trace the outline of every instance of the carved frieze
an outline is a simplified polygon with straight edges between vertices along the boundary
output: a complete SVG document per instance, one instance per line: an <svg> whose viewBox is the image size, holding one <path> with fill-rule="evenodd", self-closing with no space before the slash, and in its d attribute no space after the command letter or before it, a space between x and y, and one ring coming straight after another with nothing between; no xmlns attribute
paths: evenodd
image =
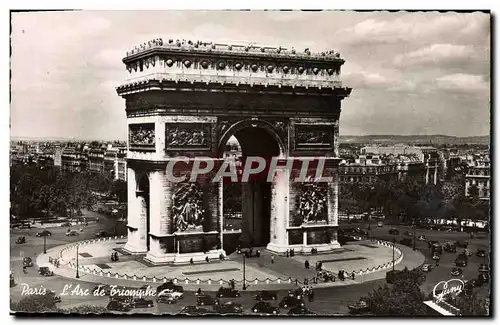
<svg viewBox="0 0 500 325"><path fill-rule="evenodd" d="M295 126L295 144L296 148L305 147L333 147L333 125L299 125L301 124Z"/></svg>
<svg viewBox="0 0 500 325"><path fill-rule="evenodd" d="M297 185L296 191L298 198L296 201L296 212L303 224L310 224L326 222L327 220L327 183L298 183Z"/></svg>
<svg viewBox="0 0 500 325"><path fill-rule="evenodd" d="M203 208L203 191L201 187L198 183L177 183L176 189L172 195L172 218L173 232L196 231L202 231L202 226L204 219L205 212Z"/></svg>
<svg viewBox="0 0 500 325"><path fill-rule="evenodd" d="M131 150L139 149L146 149L146 150L155 148L155 127L154 123L147 123L143 124L129 124L129 145Z"/></svg>
<svg viewBox="0 0 500 325"><path fill-rule="evenodd" d="M208 123L166 123L166 150L180 150L184 149L189 150L195 149L202 150L211 150L211 125Z"/></svg>

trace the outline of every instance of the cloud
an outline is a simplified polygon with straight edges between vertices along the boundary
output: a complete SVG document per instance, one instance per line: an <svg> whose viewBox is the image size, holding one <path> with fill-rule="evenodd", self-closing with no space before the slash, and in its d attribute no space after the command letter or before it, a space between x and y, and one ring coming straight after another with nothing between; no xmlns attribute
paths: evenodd
<svg viewBox="0 0 500 325"><path fill-rule="evenodd" d="M485 81L482 76L469 74L458 73L458 74L445 75L437 79L436 82L439 88L447 90L455 91L468 92L489 92L490 88L489 82Z"/></svg>
<svg viewBox="0 0 500 325"><path fill-rule="evenodd" d="M407 53L398 55L394 59L394 64L398 66L406 66L428 64L435 64L445 62L456 61L469 60L477 56L477 53L472 46L468 45L440 44L433 44L433 45Z"/></svg>
<svg viewBox="0 0 500 325"><path fill-rule="evenodd" d="M485 28L489 28L489 15L473 13L468 14L456 13L428 13L417 13L411 14L401 13L388 15L386 19L376 19L372 18L361 21L351 27L344 28L338 31L336 35L341 38L344 43L353 44L367 44L382 43L391 44L431 38L444 34L455 35L455 37L476 35Z"/></svg>

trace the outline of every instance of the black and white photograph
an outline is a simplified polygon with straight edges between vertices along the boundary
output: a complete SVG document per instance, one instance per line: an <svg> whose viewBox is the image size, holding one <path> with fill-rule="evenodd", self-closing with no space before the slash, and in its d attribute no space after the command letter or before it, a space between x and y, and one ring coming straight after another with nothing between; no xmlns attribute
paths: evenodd
<svg viewBox="0 0 500 325"><path fill-rule="evenodd" d="M112 315L122 318L136 315L202 317L226 316L279 318L296 317L492 317L492 199L492 12L485 10L412 11L292 10L10 10L10 102L9 167L10 311L11 317L41 314Z"/></svg>

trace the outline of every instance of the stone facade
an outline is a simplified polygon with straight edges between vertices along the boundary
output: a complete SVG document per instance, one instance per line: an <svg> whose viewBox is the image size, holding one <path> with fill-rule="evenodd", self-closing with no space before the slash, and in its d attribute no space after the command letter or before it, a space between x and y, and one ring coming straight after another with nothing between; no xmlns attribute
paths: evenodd
<svg viewBox="0 0 500 325"><path fill-rule="evenodd" d="M338 195L338 135L341 100L350 95L351 89L343 86L340 80L340 68L344 62L335 51L313 54L307 49L302 53L281 48L229 45L156 39L135 48L123 60L129 73L129 79L116 90L126 101L129 135L127 156L129 209L128 218L129 236L125 249L133 253L146 253L146 259L153 263L177 263L216 258L225 253L223 243L222 184L210 182L212 174L196 182L197 191L177 191L178 184L168 180L166 175L169 162L181 160L188 166L202 157L210 157L219 161L229 138L235 135L242 146L243 155L250 156L255 155L280 157L279 166L285 166L290 158L317 157L326 159L324 171L333 179L320 185L322 191L308 190L308 197L322 196L321 201L302 198L301 187L290 168L278 167L275 178L270 182L255 181L243 185L243 223L242 238L259 245L265 244L269 250L281 253L293 248L297 252L308 252L312 249L329 250L340 247L336 239ZM322 209L322 218L297 219L297 200L302 200L302 207L311 204ZM260 216L267 214L269 221ZM310 207L302 210L311 211Z"/></svg>

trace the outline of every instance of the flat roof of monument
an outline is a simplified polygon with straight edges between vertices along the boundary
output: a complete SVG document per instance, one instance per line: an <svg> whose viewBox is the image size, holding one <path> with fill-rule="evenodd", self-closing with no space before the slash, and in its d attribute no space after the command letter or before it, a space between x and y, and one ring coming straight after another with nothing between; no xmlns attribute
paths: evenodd
<svg viewBox="0 0 500 325"><path fill-rule="evenodd" d="M308 60L330 62L344 63L345 61L340 57L340 53L332 49L319 52L313 52L308 48L301 50L279 46L271 46L250 42L243 44L239 41L240 44L221 42L210 42L173 39L164 40L161 38L157 38L138 45L126 52L126 57L122 60L124 63L147 55L147 54L159 51L183 53L203 53L208 54L212 53L228 55L267 58L279 58L295 60Z"/></svg>

